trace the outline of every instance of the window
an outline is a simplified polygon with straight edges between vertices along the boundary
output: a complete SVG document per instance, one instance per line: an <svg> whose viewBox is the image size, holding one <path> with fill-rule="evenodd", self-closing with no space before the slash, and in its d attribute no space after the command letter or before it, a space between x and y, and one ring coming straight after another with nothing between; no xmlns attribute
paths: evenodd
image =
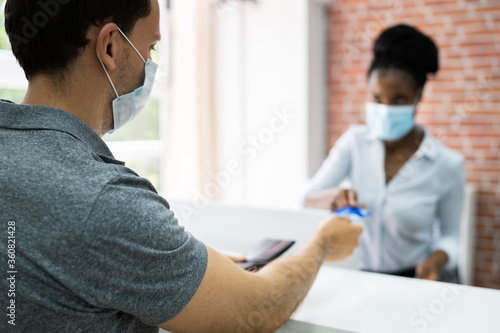
<svg viewBox="0 0 500 333"><path fill-rule="evenodd" d="M0 7L1 9L0 18L0 22L2 23L0 27L0 50L10 50L10 43L7 36L5 32L4 21L4 10L5 2L6 1L2 2Z"/></svg>
<svg viewBox="0 0 500 333"><path fill-rule="evenodd" d="M0 99L7 99L17 103L21 101L25 93L27 86L27 82L25 78L24 73L17 62L11 51L10 43L5 31L4 24L4 13L5 1L0 1L0 73L3 73L0 76Z"/></svg>
<svg viewBox="0 0 500 333"><path fill-rule="evenodd" d="M160 0L162 15L161 28L163 37L161 42L153 56L153 60L160 65L155 86L150 101L143 112L132 122L111 135L107 134L103 138L117 159L125 161L127 166L136 172L141 176L149 179L157 189L161 191L165 166L165 137L167 122L167 85L168 55L168 23L167 0ZM1 23L0 32L0 78L0 99L6 99L17 103L21 102L28 85L23 72L12 53L10 47L10 43L4 29L4 13L5 1L0 0L0 19Z"/></svg>

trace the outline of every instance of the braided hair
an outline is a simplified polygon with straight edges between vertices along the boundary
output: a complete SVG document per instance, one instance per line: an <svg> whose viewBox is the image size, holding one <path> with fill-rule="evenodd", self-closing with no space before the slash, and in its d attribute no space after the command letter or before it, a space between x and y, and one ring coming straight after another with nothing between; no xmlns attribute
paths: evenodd
<svg viewBox="0 0 500 333"><path fill-rule="evenodd" d="M373 48L374 58L369 70L368 75L369 77L374 70L381 69L397 69L402 70L408 73L414 78L417 88L421 88L425 85L428 75L437 73L439 66L439 52L435 44L430 38L414 28L408 25L400 24L387 29L383 31L376 41Z"/></svg>

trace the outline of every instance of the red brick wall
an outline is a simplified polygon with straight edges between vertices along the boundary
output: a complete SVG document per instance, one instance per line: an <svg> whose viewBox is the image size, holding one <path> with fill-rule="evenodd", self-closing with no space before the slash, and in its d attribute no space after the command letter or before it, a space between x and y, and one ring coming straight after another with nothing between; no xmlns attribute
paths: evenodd
<svg viewBox="0 0 500 333"><path fill-rule="evenodd" d="M423 101L419 107L417 121L427 126L436 137L450 147L462 153L467 158L466 167L468 182L477 184L479 192L475 262L475 285L500 289L500 62L500 1L496 0L333 0L330 9L329 50L329 147L353 123L364 123L364 103L366 99L366 71L372 58L371 49L374 39L385 27L399 23L406 23L415 26L425 33L433 37L440 50L440 70L437 76L427 83Z"/></svg>

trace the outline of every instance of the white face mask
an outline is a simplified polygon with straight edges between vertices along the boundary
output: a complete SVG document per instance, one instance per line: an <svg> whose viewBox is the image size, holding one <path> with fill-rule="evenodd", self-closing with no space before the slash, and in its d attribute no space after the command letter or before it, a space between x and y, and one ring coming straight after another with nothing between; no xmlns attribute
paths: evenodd
<svg viewBox="0 0 500 333"><path fill-rule="evenodd" d="M370 102L366 103L366 122L372 132L380 139L386 141L396 141L408 134L415 125L414 121L415 105L388 105Z"/></svg>
<svg viewBox="0 0 500 333"><path fill-rule="evenodd" d="M113 100L113 108L114 128L108 133L112 133L131 121L143 110L147 103L151 94L158 66L149 58L146 62L140 53L119 27L118 30L133 48L145 63L145 81L143 85L132 92L121 96L119 96L117 91L100 57L99 52L97 55L110 82L117 97L117 98Z"/></svg>

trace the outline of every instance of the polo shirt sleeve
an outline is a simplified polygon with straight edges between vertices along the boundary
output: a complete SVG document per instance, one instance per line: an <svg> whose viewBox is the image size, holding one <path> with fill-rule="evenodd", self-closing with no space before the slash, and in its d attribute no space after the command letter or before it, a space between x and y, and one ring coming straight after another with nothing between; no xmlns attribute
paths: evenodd
<svg viewBox="0 0 500 333"><path fill-rule="evenodd" d="M465 182L464 159L461 157L446 173L443 178L447 180L446 184L448 184L444 193L439 202L437 213L437 217L439 222L440 236L434 244L433 251L441 250L447 253L449 261L444 268L451 269L457 268L459 251L460 227L462 214L465 188Z"/></svg>
<svg viewBox="0 0 500 333"><path fill-rule="evenodd" d="M159 196L148 181L132 174L116 177L104 187L87 219L83 234L78 236L81 240L77 249L71 253L77 254L79 266L70 286L78 295L94 306L130 314L138 318L147 325L155 326L173 318L186 306L198 288L205 273L207 262L207 251L205 245L186 232L178 223L166 200Z"/></svg>

